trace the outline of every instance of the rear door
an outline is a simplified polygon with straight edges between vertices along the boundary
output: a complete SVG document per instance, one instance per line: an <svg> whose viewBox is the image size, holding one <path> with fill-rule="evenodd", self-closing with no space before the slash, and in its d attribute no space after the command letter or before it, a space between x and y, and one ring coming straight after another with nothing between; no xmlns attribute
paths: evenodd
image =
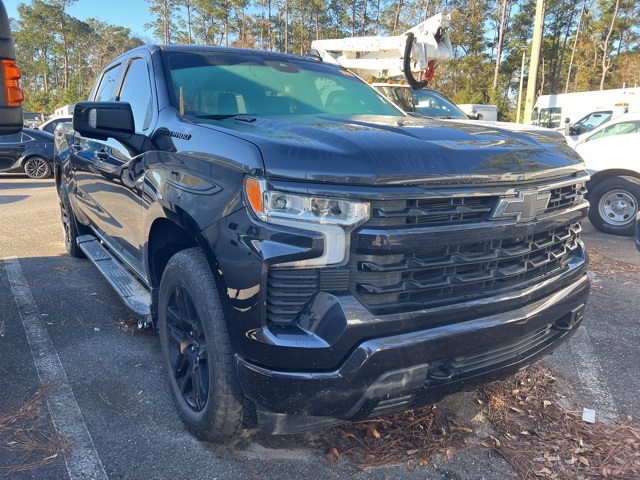
<svg viewBox="0 0 640 480"><path fill-rule="evenodd" d="M0 171L5 171L13 167L14 165L22 155L26 147L21 141L22 133L16 133L18 134L0 136Z"/></svg>
<svg viewBox="0 0 640 480"><path fill-rule="evenodd" d="M75 133L70 149L70 162L76 184L75 194L78 205L92 222L96 228L100 229L102 224L106 219L97 202L97 194L96 177L98 170L95 162L100 160L98 154L104 147L103 142L83 137ZM92 100L99 101L111 101L117 93L117 87L120 83L122 71L122 62L107 69L101 76L94 91Z"/></svg>
<svg viewBox="0 0 640 480"><path fill-rule="evenodd" d="M143 233L141 183L145 170L144 155L133 156L123 144L111 137L102 143L101 149L95 153L97 200L106 219L101 226L110 244L140 275L143 271L143 242L145 237ZM129 59L124 68L124 78L116 96L115 100L129 103L132 108L136 133L149 135L156 118L157 104L151 85L150 74L151 68L150 59L143 56L137 56Z"/></svg>

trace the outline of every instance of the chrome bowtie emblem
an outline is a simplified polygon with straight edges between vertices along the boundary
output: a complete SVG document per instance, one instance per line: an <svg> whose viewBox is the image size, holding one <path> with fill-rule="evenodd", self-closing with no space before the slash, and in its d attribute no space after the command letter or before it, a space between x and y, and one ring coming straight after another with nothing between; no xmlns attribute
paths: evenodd
<svg viewBox="0 0 640 480"><path fill-rule="evenodd" d="M492 215L492 219L500 219L515 218L517 222L521 222L534 220L539 213L543 213L548 205L551 194L548 192L541 193L534 189L522 190L518 192L518 196L514 197L501 198Z"/></svg>

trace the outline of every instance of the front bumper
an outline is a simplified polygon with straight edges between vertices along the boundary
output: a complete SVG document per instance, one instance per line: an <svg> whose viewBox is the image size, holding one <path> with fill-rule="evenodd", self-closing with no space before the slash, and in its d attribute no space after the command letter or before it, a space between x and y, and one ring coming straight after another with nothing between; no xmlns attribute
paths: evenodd
<svg viewBox="0 0 640 480"><path fill-rule="evenodd" d="M550 353L572 335L582 320L590 286L587 276L583 274L570 285L525 306L507 312L475 318L467 321L391 336L369 339L357 345L336 370L321 372L305 372L270 369L253 363L238 355L237 360L239 378L244 392L256 405L261 429L271 433L292 433L381 415L424 405L439 400L450 393L471 388L508 375L527 367L541 357Z"/></svg>

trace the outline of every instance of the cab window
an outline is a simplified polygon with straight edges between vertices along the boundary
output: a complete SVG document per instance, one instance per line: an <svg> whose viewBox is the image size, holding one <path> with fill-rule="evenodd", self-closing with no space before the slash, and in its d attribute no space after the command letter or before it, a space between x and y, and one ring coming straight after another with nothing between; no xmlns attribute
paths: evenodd
<svg viewBox="0 0 640 480"><path fill-rule="evenodd" d="M114 88L116 84L118 77L120 69L120 65L117 65L105 72L101 79L98 87L95 94L94 99L96 101L109 101L113 99L113 95L115 95Z"/></svg>
<svg viewBox="0 0 640 480"><path fill-rule="evenodd" d="M152 117L152 103L150 81L146 61L142 58L134 58L129 65L117 101L128 102L131 106L134 118L135 126L136 131L141 132L148 129L150 125Z"/></svg>

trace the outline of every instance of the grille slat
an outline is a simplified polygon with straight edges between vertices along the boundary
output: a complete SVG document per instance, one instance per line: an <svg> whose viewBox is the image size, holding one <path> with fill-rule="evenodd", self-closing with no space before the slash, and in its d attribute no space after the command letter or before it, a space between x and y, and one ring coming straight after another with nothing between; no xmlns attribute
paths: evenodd
<svg viewBox="0 0 640 480"><path fill-rule="evenodd" d="M448 248L448 252L436 261L421 261L410 255L398 262L388 265L383 264L384 255L380 255L380 262L375 262L375 256L367 255L366 261L359 261L358 255L352 255L353 268L351 289L366 307L376 313L384 313L388 310L423 308L453 303L462 299L481 298L499 290L558 272L565 268L571 256L581 229L578 223L523 238L505 239L497 242L460 245ZM460 255L452 252L459 249L479 252L471 256Z"/></svg>
<svg viewBox="0 0 640 480"><path fill-rule="evenodd" d="M491 213L499 201L500 195L494 195L476 196L471 194L467 196L443 197L401 201L380 201L372 202L371 206L372 216L368 223L372 227L398 228L410 226L434 226L457 225L490 221ZM547 207L542 214L550 214L582 202L587 190L583 181L556 188L542 186L538 188L540 192L550 192L550 197Z"/></svg>

